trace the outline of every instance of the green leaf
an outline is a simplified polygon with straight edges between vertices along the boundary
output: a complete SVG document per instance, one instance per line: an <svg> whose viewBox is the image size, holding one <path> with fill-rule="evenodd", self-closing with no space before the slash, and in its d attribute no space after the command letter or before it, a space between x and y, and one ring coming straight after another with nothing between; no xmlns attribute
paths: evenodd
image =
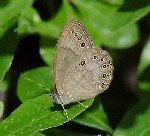
<svg viewBox="0 0 150 136"><path fill-rule="evenodd" d="M137 0L139 1L135 0L124 0L124 1L123 5L116 10L115 14L108 19L112 20L110 22L112 29L117 29L117 28L131 24L134 22L136 22L144 16L148 14L150 10L150 1L148 0L141 0L143 1ZM112 22L114 23L111 23Z"/></svg>
<svg viewBox="0 0 150 136"><path fill-rule="evenodd" d="M115 6L119 5L122 5L123 4L123 0L102 0L102 1L111 5L117 5Z"/></svg>
<svg viewBox="0 0 150 136"><path fill-rule="evenodd" d="M150 37L142 52L139 65L138 67L137 76L138 77L137 80L137 85L139 96L141 96L145 99L148 98L149 100L150 94L150 75L149 77L150 73Z"/></svg>
<svg viewBox="0 0 150 136"><path fill-rule="evenodd" d="M34 136L45 136L47 135L37 132L32 135Z"/></svg>
<svg viewBox="0 0 150 136"><path fill-rule="evenodd" d="M150 102L148 101L143 101L139 103L128 112L119 124L115 131L113 136L140 136L138 135L142 136L146 136L150 135L150 115L149 117L150 113Z"/></svg>
<svg viewBox="0 0 150 136"><path fill-rule="evenodd" d="M63 2L60 7L58 11L51 20L50 20L46 22L42 21L43 20L34 22L34 27L35 31L39 33L41 35L47 37L58 39L59 34L63 26L69 19L78 18L78 16L76 12L70 4L70 2L68 1L63 1Z"/></svg>
<svg viewBox="0 0 150 136"><path fill-rule="evenodd" d="M36 33L35 26L36 23L41 22L40 16L39 15L35 9L29 6L21 15L19 19L18 26L18 28L16 29L19 35L23 35L28 34Z"/></svg>
<svg viewBox="0 0 150 136"><path fill-rule="evenodd" d="M4 108L3 102L0 101L0 119L3 114Z"/></svg>
<svg viewBox="0 0 150 136"><path fill-rule="evenodd" d="M49 38L45 38L43 37L41 38L40 47L40 54L46 64L52 67L53 66L53 62L55 49L54 47L56 46L56 40L53 40Z"/></svg>
<svg viewBox="0 0 150 136"><path fill-rule="evenodd" d="M112 134L113 131L108 121L108 119L103 109L102 105L99 100L97 97L94 101L93 105L87 110L85 110L87 111L83 113L74 119L72 120L80 124L91 127L101 130L105 131L111 134Z"/></svg>
<svg viewBox="0 0 150 136"><path fill-rule="evenodd" d="M37 83L39 83L50 90L52 90L53 86L52 88L52 68L50 67L40 67L42 68L37 68L26 72L19 77L17 89L17 94L20 100L23 102L30 99L45 93L49 93L48 91L41 87L42 86L37 85ZM24 78L28 78L34 81L34 82L29 81Z"/></svg>
<svg viewBox="0 0 150 136"><path fill-rule="evenodd" d="M0 82L0 92L5 92L8 88L8 81L4 80L3 80L1 81Z"/></svg>
<svg viewBox="0 0 150 136"><path fill-rule="evenodd" d="M1 30L0 33L0 37L7 29L8 27L9 29L9 25L6 24L9 24L12 20L12 22L15 20L11 19L15 16L21 15L22 14L30 7L32 7L32 1L34 0L22 0L20 1L16 0L12 0L10 1L1 1L0 6L0 7L2 6L3 8L0 8L0 26Z"/></svg>
<svg viewBox="0 0 150 136"><path fill-rule="evenodd" d="M130 22L127 24L121 26L115 27L115 29L111 26L116 25L116 21L113 17L117 14L118 11L117 10L121 7L119 6L114 6L106 4L105 4L99 1L91 1L89 0L85 2L85 0L81 1L77 0L75 1L74 2L75 6L77 7L80 13L80 17L82 21L85 25L90 34L96 45L103 44L106 46L108 46L118 48L126 48L134 45L138 40L138 31L137 26L133 23L135 22Z"/></svg>
<svg viewBox="0 0 150 136"><path fill-rule="evenodd" d="M64 15L66 14L65 11L64 3L60 9L59 8L58 14L55 15L53 19L46 22L42 20L41 19L37 12L32 8L30 8L24 12L24 14L20 17L19 22L19 26L17 30L18 33L20 34L33 33L37 33L44 37L55 38L55 39L58 38L59 34L59 31L60 33L62 26L63 28L63 25L66 21L67 20Z"/></svg>
<svg viewBox="0 0 150 136"><path fill-rule="evenodd" d="M1 35L1 36L0 39L0 80L2 80L3 79L6 72L7 72L11 65L14 53L18 43L18 39L17 34L15 31L15 30L17 27L18 16L16 16L12 18L11 19L9 23L7 23L7 29L2 27L1 29L6 30L4 31L0 34ZM1 34L4 34L2 35Z"/></svg>
<svg viewBox="0 0 150 136"><path fill-rule="evenodd" d="M150 36L144 48L143 49L140 60L137 73L139 77L140 76L142 75L140 74L144 74L143 73L147 68L150 64L150 58L149 60L150 56L150 52L149 54L150 50Z"/></svg>
<svg viewBox="0 0 150 136"><path fill-rule="evenodd" d="M1 136L12 135L25 135L25 136L33 134L38 131L42 131L48 128L59 126L68 121L68 120L66 117L66 115L60 105L54 105L52 101L50 101L50 98L48 94L44 94L44 95L38 97L25 102L18 108L6 119L2 122L0 124L0 134ZM80 104L71 104L66 106L65 107L66 111L70 120L85 110L86 108ZM93 99L90 99L81 103L85 105L89 107L92 103Z"/></svg>
<svg viewBox="0 0 150 136"><path fill-rule="evenodd" d="M99 37L103 38L102 39L102 44L105 44L103 45L108 46L112 48L118 48L122 49L124 48L128 48L136 44L139 39L139 33L138 28L136 24L131 24L127 26L126 26L116 30L117 31L108 31L107 33L105 32L104 34L100 33Z"/></svg>
<svg viewBox="0 0 150 136"><path fill-rule="evenodd" d="M62 4L59 10L55 16L54 15L53 19L46 22L45 22L41 20L42 21L37 21L33 23L35 31L36 32L43 36L44 37L54 38L57 39L62 28L67 19L66 11L65 6L66 5Z"/></svg>

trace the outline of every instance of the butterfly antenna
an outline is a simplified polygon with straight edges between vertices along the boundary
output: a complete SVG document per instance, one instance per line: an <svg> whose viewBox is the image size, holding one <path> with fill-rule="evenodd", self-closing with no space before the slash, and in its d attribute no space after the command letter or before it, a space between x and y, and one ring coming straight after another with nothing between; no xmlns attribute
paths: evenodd
<svg viewBox="0 0 150 136"><path fill-rule="evenodd" d="M50 92L50 90L41 84L31 79L25 77L24 79L34 83L45 89Z"/></svg>
<svg viewBox="0 0 150 136"><path fill-rule="evenodd" d="M70 120L67 113L66 109L65 109L63 104L61 104L62 107L68 120Z"/></svg>
<svg viewBox="0 0 150 136"><path fill-rule="evenodd" d="M79 104L86 108L90 107L88 106L87 106L78 101L77 101Z"/></svg>

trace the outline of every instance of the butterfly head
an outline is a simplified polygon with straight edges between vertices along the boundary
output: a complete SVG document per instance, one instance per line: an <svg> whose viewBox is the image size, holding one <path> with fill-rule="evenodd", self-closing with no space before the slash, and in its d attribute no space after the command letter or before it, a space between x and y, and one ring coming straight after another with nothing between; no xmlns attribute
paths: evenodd
<svg viewBox="0 0 150 136"><path fill-rule="evenodd" d="M55 92L51 92L50 95L51 100L55 103L58 104L65 105L69 103L70 101L71 100L67 98L69 97L64 97L59 95L59 94Z"/></svg>

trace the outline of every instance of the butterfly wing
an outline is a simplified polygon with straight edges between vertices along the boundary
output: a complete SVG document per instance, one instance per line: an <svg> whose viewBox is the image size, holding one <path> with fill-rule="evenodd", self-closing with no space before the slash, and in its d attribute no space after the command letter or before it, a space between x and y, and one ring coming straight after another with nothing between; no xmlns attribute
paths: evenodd
<svg viewBox="0 0 150 136"><path fill-rule="evenodd" d="M67 77L69 72L73 72L75 71L71 71L71 69L81 56L83 53L88 51L92 49L93 47L93 43L89 36L85 30L81 23L75 20L71 20L68 24L65 25L60 34L57 45L54 59L53 72L53 79L55 90L61 97L66 96L66 98L69 90L65 87L66 82L69 82Z"/></svg>
<svg viewBox="0 0 150 136"><path fill-rule="evenodd" d="M65 96L62 97L67 98L69 97L70 102L74 102L88 99L94 97L100 93L101 93L106 90L109 86L109 85L112 80L112 75L113 69L112 62L111 58L107 52L97 48L94 48L90 50L92 51L85 52L76 62L71 68L69 73L67 73L66 77L65 81L66 80L64 88L67 92Z"/></svg>

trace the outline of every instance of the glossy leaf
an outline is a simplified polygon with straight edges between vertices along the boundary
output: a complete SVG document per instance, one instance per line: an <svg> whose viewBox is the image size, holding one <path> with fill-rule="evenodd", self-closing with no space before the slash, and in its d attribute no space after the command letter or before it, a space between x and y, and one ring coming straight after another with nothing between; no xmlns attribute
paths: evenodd
<svg viewBox="0 0 150 136"><path fill-rule="evenodd" d="M138 67L137 76L138 76L137 81L137 85L139 96L144 98L144 99L148 98L149 100L150 92L150 75L149 77L150 73L150 52L149 54L150 50L150 37L142 52L139 65Z"/></svg>
<svg viewBox="0 0 150 136"><path fill-rule="evenodd" d="M5 92L8 88L8 82L6 80L2 80L1 82L0 80L0 92Z"/></svg>
<svg viewBox="0 0 150 136"><path fill-rule="evenodd" d="M67 117L62 108L60 105L54 105L52 101L50 101L50 98L48 94L44 94L44 95L38 97L25 102L17 109L6 119L2 122L0 124L0 134L1 136L8 135L29 135L33 134L38 131L41 131L45 129L58 126L68 121ZM86 108L79 104L70 104L72 105L65 106L68 116L70 120L72 119L86 109ZM84 101L83 104L89 106L92 104L93 99L89 99L91 100Z"/></svg>
<svg viewBox="0 0 150 136"><path fill-rule="evenodd" d="M138 29L134 23L133 22L135 21L129 22L125 22L125 24L120 27L120 25L116 26L114 28L111 26L116 25L116 19L112 17L118 16L117 15L118 11L117 10L121 7L119 6L115 6L109 5L99 1L91 1L89 0L85 2L84 0L82 1L77 0L74 3L77 7L80 12L80 17L83 22L85 25L96 45L104 44L104 45L117 48L126 48L134 45L138 40ZM146 14L144 11L143 12Z"/></svg>
<svg viewBox="0 0 150 136"><path fill-rule="evenodd" d="M148 101L143 101L141 102L131 109L125 116L120 123L115 131L113 136L133 136L137 135L146 136L150 135L150 115L149 117L150 113L150 102Z"/></svg>
<svg viewBox="0 0 150 136"><path fill-rule="evenodd" d="M150 38L149 38L144 48L143 49L141 56L140 61L138 68L138 76L142 76L141 75L146 69L150 64L150 53L149 55L150 49Z"/></svg>
<svg viewBox="0 0 150 136"><path fill-rule="evenodd" d="M20 0L22 1L14 0L10 0L12 1L5 0L7 1L3 1L0 3L0 7L3 7L1 8L0 9L0 26L1 30L0 33L0 37L9 27L8 23L9 25L9 23L15 21L12 18L15 16L22 15L28 8L32 6L32 4L33 0Z"/></svg>
<svg viewBox="0 0 150 136"><path fill-rule="evenodd" d="M46 64L52 67L53 67L53 62L54 58L55 48L54 48L56 45L56 40L53 40L49 38L41 38L40 47L40 52L41 56Z"/></svg>
<svg viewBox="0 0 150 136"><path fill-rule="evenodd" d="M4 77L6 72L7 72L11 65L15 50L17 46L18 42L19 38L18 40L17 33L16 34L15 30L17 26L18 16L14 16L16 17L11 18L11 21L10 19L8 24L7 22L7 28L6 30L5 26L0 29L2 29L6 31L1 31L1 35L3 32L3 34L0 38L0 79L1 81Z"/></svg>
<svg viewBox="0 0 150 136"><path fill-rule="evenodd" d="M3 102L0 101L0 119L3 114L4 107Z"/></svg>
<svg viewBox="0 0 150 136"><path fill-rule="evenodd" d="M111 132L113 132L108 120L108 119L103 109L102 105L98 99L97 97L94 101L93 105L85 112L80 115L73 120L74 121L80 124L91 127L101 130L105 131L111 134L113 133Z"/></svg>
<svg viewBox="0 0 150 136"><path fill-rule="evenodd" d="M38 83L39 83L50 90L51 92L52 88L52 71L51 67L42 67L40 68L34 69L25 73L21 75L19 79L17 88L17 92L19 99L23 102L30 99L45 93L49 93L49 92L37 84ZM27 80L24 78L27 78L33 80L33 82Z"/></svg>

